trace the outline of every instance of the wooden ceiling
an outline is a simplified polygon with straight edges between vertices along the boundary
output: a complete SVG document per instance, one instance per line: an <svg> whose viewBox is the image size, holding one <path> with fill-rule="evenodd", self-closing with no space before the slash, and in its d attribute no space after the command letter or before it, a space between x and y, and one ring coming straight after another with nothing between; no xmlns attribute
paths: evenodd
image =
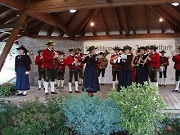
<svg viewBox="0 0 180 135"><path fill-rule="evenodd" d="M27 36L37 38L46 38L57 39L64 40L62 39L81 40L90 40L103 39L140 38L173 37L180 37L180 6L175 7L170 4L176 0L109 0L0 0L0 41L7 41L13 29L19 27L18 37ZM24 21L20 23L17 23L19 19L24 13L26 16ZM71 9L77 9L77 12L73 13L68 12ZM94 27L89 26L91 22L94 22ZM163 22L159 22L159 18L163 17ZM180 3L180 0L175 1Z"/></svg>

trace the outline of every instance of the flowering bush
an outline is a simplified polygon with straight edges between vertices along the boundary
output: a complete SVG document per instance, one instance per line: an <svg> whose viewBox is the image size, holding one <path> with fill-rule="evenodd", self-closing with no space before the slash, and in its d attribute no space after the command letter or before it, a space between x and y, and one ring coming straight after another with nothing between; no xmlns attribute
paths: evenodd
<svg viewBox="0 0 180 135"><path fill-rule="evenodd" d="M133 84L127 88L123 87L121 91L119 92L113 91L110 97L114 99L121 110L122 111L122 115L120 117L121 122L120 125L123 129L127 130L130 134L137 135L155 135L155 130L158 125L158 123L164 119L164 115L163 115L162 111L165 107L163 100L158 93L158 88L154 85L150 85L146 83L143 85L139 85Z"/></svg>
<svg viewBox="0 0 180 135"><path fill-rule="evenodd" d="M5 83L1 85L0 86L0 97L4 97L9 96L13 91L14 93L15 88L15 84L13 83L7 83L9 82Z"/></svg>

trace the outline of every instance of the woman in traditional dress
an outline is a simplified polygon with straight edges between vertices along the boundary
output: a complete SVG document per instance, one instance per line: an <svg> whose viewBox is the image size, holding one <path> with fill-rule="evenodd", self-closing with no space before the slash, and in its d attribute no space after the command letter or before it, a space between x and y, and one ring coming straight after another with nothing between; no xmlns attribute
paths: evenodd
<svg viewBox="0 0 180 135"><path fill-rule="evenodd" d="M81 62L86 63L85 72L84 71L83 85L82 89L83 91L87 91L89 96L93 96L93 93L97 93L95 92L100 91L100 87L98 79L98 74L96 65L99 58L95 53L97 48L93 46L92 46L90 47L89 47L87 51L89 51L89 54L84 58L85 59Z"/></svg>
<svg viewBox="0 0 180 135"><path fill-rule="evenodd" d="M121 68L119 80L117 92L118 90L119 92L122 86L126 87L131 85L132 83L132 69L131 64L133 57L132 53L130 52L132 48L129 46L127 45L123 47L123 54L121 56L121 60L120 60L122 68Z"/></svg>
<svg viewBox="0 0 180 135"><path fill-rule="evenodd" d="M22 45L22 46L16 49L19 51L19 55L16 56L15 63L16 80L16 89L18 92L19 93L16 95L20 96L18 95L26 96L27 92L26 91L30 89L29 78L30 63L30 59L28 55L27 56L27 52L28 52L26 48Z"/></svg>

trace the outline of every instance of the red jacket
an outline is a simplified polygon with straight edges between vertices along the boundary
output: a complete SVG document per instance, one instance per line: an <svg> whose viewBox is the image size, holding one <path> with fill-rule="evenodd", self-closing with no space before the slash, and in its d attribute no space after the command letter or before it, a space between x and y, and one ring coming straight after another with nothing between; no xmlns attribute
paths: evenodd
<svg viewBox="0 0 180 135"><path fill-rule="evenodd" d="M61 60L63 61L58 61L58 69L63 69L61 70L65 71L66 61L66 59Z"/></svg>
<svg viewBox="0 0 180 135"><path fill-rule="evenodd" d="M69 68L70 69L74 69L75 68L75 64L71 64L74 62L74 59L72 55L68 55L70 56L67 56L66 63Z"/></svg>
<svg viewBox="0 0 180 135"><path fill-rule="evenodd" d="M82 63L83 58L83 54L81 52L80 54L76 54L75 57L77 60L78 58L78 63L80 63L80 66L79 64L78 69L82 69L84 67L84 63Z"/></svg>
<svg viewBox="0 0 180 135"><path fill-rule="evenodd" d="M180 70L180 55L175 55L172 59L174 63L175 61L174 65L174 69L179 70Z"/></svg>
<svg viewBox="0 0 180 135"><path fill-rule="evenodd" d="M161 55L160 60L160 65L165 67L166 70L167 68L168 64L169 66L169 61L168 57L164 56L163 58Z"/></svg>
<svg viewBox="0 0 180 135"><path fill-rule="evenodd" d="M150 54L151 61L149 61L149 67L151 67L158 68L159 70L160 66L160 57L159 53L153 53L155 54Z"/></svg>
<svg viewBox="0 0 180 135"><path fill-rule="evenodd" d="M53 54L48 48L44 50L43 53L44 66L45 70L47 68L54 68L53 65Z"/></svg>
<svg viewBox="0 0 180 135"><path fill-rule="evenodd" d="M44 67L43 62L43 60L39 58L41 58L40 54L39 56L38 54L35 59L35 63L38 67L40 69Z"/></svg>
<svg viewBox="0 0 180 135"><path fill-rule="evenodd" d="M114 63L114 59L111 59L117 56L114 54L112 54L110 59L110 63L112 66L112 68L121 68L121 64L119 63Z"/></svg>

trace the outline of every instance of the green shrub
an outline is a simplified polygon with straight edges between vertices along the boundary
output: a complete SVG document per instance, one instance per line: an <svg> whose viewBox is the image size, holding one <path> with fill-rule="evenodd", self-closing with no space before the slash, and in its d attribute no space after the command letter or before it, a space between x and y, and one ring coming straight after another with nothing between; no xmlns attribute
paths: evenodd
<svg viewBox="0 0 180 135"><path fill-rule="evenodd" d="M65 104L63 108L64 109L64 113L68 120L67 121L67 126L70 128L75 130L78 134L83 135L109 135L113 132L121 131L123 130L119 127L120 122L119 118L121 113L120 109L118 109L116 104L114 100L110 99L105 99L97 96L91 97L87 95L83 94L83 95L78 96L76 95L72 96L65 101Z"/></svg>
<svg viewBox="0 0 180 135"><path fill-rule="evenodd" d="M13 83L5 83L1 85L0 86L0 97L4 97L9 96L13 91L14 93L15 88L15 84Z"/></svg>
<svg viewBox="0 0 180 135"><path fill-rule="evenodd" d="M13 106L9 103L2 103L1 106L2 106L0 116L0 120L3 120L3 124L2 122L1 125L2 135L9 135L9 133L13 133L10 135L70 135L70 133L66 127L65 126L66 119L64 116L62 109L62 104L63 102L61 98L59 99L48 99L46 104L42 103L38 100L36 100L32 102L27 101L20 104L18 108Z"/></svg>
<svg viewBox="0 0 180 135"><path fill-rule="evenodd" d="M155 130L158 125L158 122L160 122L163 120L164 116L162 112L162 110L166 107L163 101L163 100L158 93L158 89L157 87L153 85L148 85L146 82L143 86L141 85L137 85L133 83L132 85L127 88L122 87L122 90L119 92L113 91L110 95L110 97L114 99L121 110L122 114L120 118L121 121L120 126L131 134L136 135L155 135Z"/></svg>

